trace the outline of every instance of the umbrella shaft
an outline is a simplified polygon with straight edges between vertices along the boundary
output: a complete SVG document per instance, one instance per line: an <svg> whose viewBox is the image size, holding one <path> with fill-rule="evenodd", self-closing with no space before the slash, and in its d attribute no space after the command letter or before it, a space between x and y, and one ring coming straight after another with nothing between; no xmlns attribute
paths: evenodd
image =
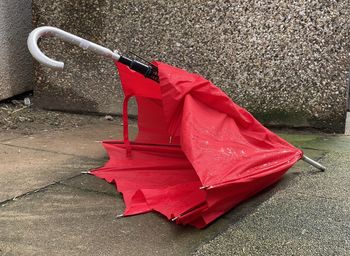
<svg viewBox="0 0 350 256"><path fill-rule="evenodd" d="M318 169L322 171L324 171L327 169L324 166L308 157L304 155L303 154L302 160Z"/></svg>

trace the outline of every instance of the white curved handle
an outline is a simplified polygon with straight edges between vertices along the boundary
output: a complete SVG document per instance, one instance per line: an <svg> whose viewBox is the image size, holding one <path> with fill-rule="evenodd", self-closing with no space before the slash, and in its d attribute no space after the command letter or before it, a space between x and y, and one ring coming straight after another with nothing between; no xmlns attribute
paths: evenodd
<svg viewBox="0 0 350 256"><path fill-rule="evenodd" d="M35 29L30 33L27 42L28 47L30 52L34 58L42 64L49 67L54 69L58 69L62 70L64 67L64 63L59 61L54 60L46 56L39 48L37 44L39 38L43 36L55 36L67 42L71 43L80 47L84 49L88 49L96 53L105 57L113 59L118 61L120 57L119 54L109 49L89 41L57 28L48 26L44 26Z"/></svg>

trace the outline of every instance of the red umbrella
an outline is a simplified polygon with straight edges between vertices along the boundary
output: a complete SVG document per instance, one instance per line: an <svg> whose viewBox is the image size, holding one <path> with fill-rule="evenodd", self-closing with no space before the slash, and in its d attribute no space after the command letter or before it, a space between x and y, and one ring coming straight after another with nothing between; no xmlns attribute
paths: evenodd
<svg viewBox="0 0 350 256"><path fill-rule="evenodd" d="M241 202L278 181L287 170L301 158L321 169L325 168L305 157L300 149L296 148L260 124L249 112L237 105L217 87L197 74L191 74L184 70L159 62L146 65L113 53L112 58L117 66L125 96L123 110L124 140L103 141L103 144L109 155L109 160L104 167L89 172L111 183L115 183L117 188L123 195L126 207L123 217L153 211L158 212L180 224L189 224L201 229ZM138 109L138 135L134 142L128 139L128 102L131 97L136 97ZM81 45L76 36L71 42ZM101 48L95 49L93 44L92 49L101 54ZM66 39L68 32L60 37ZM47 60L40 60L47 65ZM55 36L59 32L55 28Z"/></svg>
<svg viewBox="0 0 350 256"><path fill-rule="evenodd" d="M123 194L126 207L124 216L153 211L161 212L169 219L173 219L182 224L189 224L202 228L239 203L274 183L297 161L302 157L302 152L264 127L248 112L237 105L217 87L200 76L156 61L158 69L159 83L149 79L121 64L116 62L125 95L123 119L124 141L105 141L104 145L109 155L110 159L105 166L91 172L94 175L116 184L118 190ZM132 95L136 98L138 109L138 135L134 142L128 141L127 102Z"/></svg>

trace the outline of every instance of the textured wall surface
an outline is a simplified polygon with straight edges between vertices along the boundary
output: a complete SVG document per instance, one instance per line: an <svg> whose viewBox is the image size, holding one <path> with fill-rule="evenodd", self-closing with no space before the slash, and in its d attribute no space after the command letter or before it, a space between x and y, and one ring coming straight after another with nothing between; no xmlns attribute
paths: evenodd
<svg viewBox="0 0 350 256"><path fill-rule="evenodd" d="M26 40L28 35L32 28L31 4L31 0L1 0L0 3L0 79L0 101L15 95L32 89L32 59L26 47Z"/></svg>
<svg viewBox="0 0 350 256"><path fill-rule="evenodd" d="M196 1L192 0L164 1L132 1L92 0L78 1L56 0L33 0L35 26L46 25L53 25L111 48L117 48L123 52L131 51L149 59L160 60L200 74L213 82L227 93L239 104L247 108L260 120L269 125L308 126L323 128L333 131L342 132L344 128L347 99L347 86L350 67L350 22L350 4L348 0L340 1L290 0L250 1L241 0L229 1ZM43 41L42 46L49 55L66 61L67 69L63 72L57 72L36 65L36 94L38 103L45 108L106 113L120 111L120 92L115 81L115 73L112 63L76 48L51 39Z"/></svg>

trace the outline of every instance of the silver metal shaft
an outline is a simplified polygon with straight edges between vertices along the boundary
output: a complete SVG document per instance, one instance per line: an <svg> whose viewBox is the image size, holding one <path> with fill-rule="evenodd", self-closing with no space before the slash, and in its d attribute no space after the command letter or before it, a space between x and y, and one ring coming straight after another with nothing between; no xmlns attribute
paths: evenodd
<svg viewBox="0 0 350 256"><path fill-rule="evenodd" d="M304 155L302 158L302 160L318 169L322 171L325 171L326 169L326 167L325 167L319 163Z"/></svg>

